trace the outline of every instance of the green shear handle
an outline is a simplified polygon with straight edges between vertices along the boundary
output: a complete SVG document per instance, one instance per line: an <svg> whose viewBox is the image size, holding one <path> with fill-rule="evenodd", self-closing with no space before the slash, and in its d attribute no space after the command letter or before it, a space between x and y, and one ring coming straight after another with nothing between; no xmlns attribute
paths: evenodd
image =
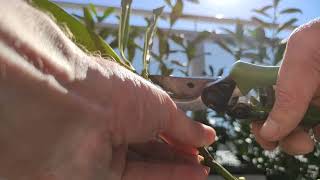
<svg viewBox="0 0 320 180"><path fill-rule="evenodd" d="M272 86L276 84L279 68L279 66L268 66L256 65L248 63L242 61L238 61L233 65L229 75L229 77L233 79L236 83L242 94L246 94L252 89L264 87L268 87ZM320 111L316 106L310 105L303 119L300 124L306 127L312 127L320 123Z"/></svg>

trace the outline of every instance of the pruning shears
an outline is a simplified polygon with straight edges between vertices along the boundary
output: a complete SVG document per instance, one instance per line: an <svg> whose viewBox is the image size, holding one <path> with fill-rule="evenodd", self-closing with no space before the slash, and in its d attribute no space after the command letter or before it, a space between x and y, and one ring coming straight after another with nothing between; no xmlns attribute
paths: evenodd
<svg viewBox="0 0 320 180"><path fill-rule="evenodd" d="M175 102L179 108L185 111L194 111L205 110L209 108L214 110L218 113L224 113L231 117L242 120L253 120L257 121L266 119L273 106L275 99L274 87L276 83L279 67L277 66L264 66L238 61L232 67L227 76L217 78L205 77L178 77L155 75L151 75L150 79L161 87L168 93ZM312 127L320 123L320 110L315 107L310 105L301 123L305 127Z"/></svg>

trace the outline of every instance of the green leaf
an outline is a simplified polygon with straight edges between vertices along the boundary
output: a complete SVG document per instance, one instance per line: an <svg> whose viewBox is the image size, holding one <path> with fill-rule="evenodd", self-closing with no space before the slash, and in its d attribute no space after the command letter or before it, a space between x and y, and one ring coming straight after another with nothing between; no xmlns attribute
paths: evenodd
<svg viewBox="0 0 320 180"><path fill-rule="evenodd" d="M278 46L275 54L274 59L273 65L278 65L279 62L282 61L284 54L287 44L287 42L285 41L281 41L283 42L280 42L279 46Z"/></svg>
<svg viewBox="0 0 320 180"><path fill-rule="evenodd" d="M83 10L84 17L84 21L88 29L91 29L89 30L94 31L95 27L94 28L95 24L95 23L91 14L88 7L84 7Z"/></svg>
<svg viewBox="0 0 320 180"><path fill-rule="evenodd" d="M235 33L232 31L226 28L221 28L221 30L225 32L225 33L230 35L234 37L235 37Z"/></svg>
<svg viewBox="0 0 320 180"><path fill-rule="evenodd" d="M185 66L187 65L183 64L177 60L172 60L171 63L178 66L183 67L187 67Z"/></svg>
<svg viewBox="0 0 320 180"><path fill-rule="evenodd" d="M165 0L166 4L170 6L171 8L172 6L172 4L171 0Z"/></svg>
<svg viewBox="0 0 320 180"><path fill-rule="evenodd" d="M172 34L170 37L175 43L183 47L185 47L184 42L184 34Z"/></svg>
<svg viewBox="0 0 320 180"><path fill-rule="evenodd" d="M293 18L291 19L279 26L278 30L277 28L277 33L278 33L287 28L289 28L289 27L294 25L294 23L295 23L299 20L297 18Z"/></svg>
<svg viewBox="0 0 320 180"><path fill-rule="evenodd" d="M119 40L118 44L120 53L122 57L126 62L128 65L129 63L129 61L127 60L124 52L127 47L129 35L130 26L129 24L131 9L132 0L122 0L121 3L121 14L120 19L118 40Z"/></svg>
<svg viewBox="0 0 320 180"><path fill-rule="evenodd" d="M152 39L155 33L157 28L156 29L157 22L159 18L163 11L164 7L164 6L153 10L153 16L148 27L147 28L145 35L144 41L143 58L143 71L142 75L144 78L148 78L148 67L150 63L150 50L152 46Z"/></svg>
<svg viewBox="0 0 320 180"><path fill-rule="evenodd" d="M97 13L95 5L91 3L89 3L89 9L93 12L96 17L98 16Z"/></svg>
<svg viewBox="0 0 320 180"><path fill-rule="evenodd" d="M104 12L102 16L100 17L98 17L98 22L101 22L111 15L111 14L115 12L115 8L111 7L108 7Z"/></svg>
<svg viewBox="0 0 320 180"><path fill-rule="evenodd" d="M94 32L89 29L83 24L74 17L65 12L62 8L51 2L46 0L31 0L31 4L46 12L51 13L58 23L61 24L66 25L72 34L72 40L81 48L92 53L101 52L102 55L110 57L123 66L133 71L135 70L123 63L120 58L110 46L98 35Z"/></svg>
<svg viewBox="0 0 320 180"><path fill-rule="evenodd" d="M193 46L194 46L202 42L207 39L212 35L211 33L207 31L205 31L198 33L198 35L194 38L196 39L193 39L191 43L189 44Z"/></svg>
<svg viewBox="0 0 320 180"><path fill-rule="evenodd" d="M243 42L244 38L244 31L243 24L239 21L237 21L236 26L236 38L239 44L241 44Z"/></svg>
<svg viewBox="0 0 320 180"><path fill-rule="evenodd" d="M266 11L272 8L272 6L270 5L266 5L268 6L265 6L259 9L253 9L253 12L255 12L262 15L267 17L271 17Z"/></svg>
<svg viewBox="0 0 320 180"><path fill-rule="evenodd" d="M233 51L228 47L225 41L220 38L216 40L215 41L215 42L219 47L223 49L227 52L232 55L234 55Z"/></svg>
<svg viewBox="0 0 320 180"><path fill-rule="evenodd" d="M243 58L247 58L255 61L259 59L259 55L255 53L247 52L245 53L243 53L242 56Z"/></svg>
<svg viewBox="0 0 320 180"><path fill-rule="evenodd" d="M179 17L181 17L183 12L183 4L182 0L177 0L176 3L172 9L172 11L170 15L170 25L173 26L175 24Z"/></svg>
<svg viewBox="0 0 320 180"><path fill-rule="evenodd" d="M261 18L256 17L252 17L251 20L252 21L257 23L263 26L265 26L267 23L260 19Z"/></svg>
<svg viewBox="0 0 320 180"><path fill-rule="evenodd" d="M169 57L168 56L170 51L170 47L168 39L167 33L166 33L163 31L159 29L157 31L157 36L159 40L159 55L161 59Z"/></svg>
<svg viewBox="0 0 320 180"><path fill-rule="evenodd" d="M280 14L285 14L298 13L302 14L303 13L301 9L295 8L288 8L286 9L285 9L281 11L280 10Z"/></svg>
<svg viewBox="0 0 320 180"><path fill-rule="evenodd" d="M211 77L212 76L214 76L214 69L212 65L209 65L209 69Z"/></svg>
<svg viewBox="0 0 320 180"><path fill-rule="evenodd" d="M264 28L263 28L259 26L260 27L255 28L251 33L252 36L256 39L259 44L261 44L265 42L266 38L265 32Z"/></svg>

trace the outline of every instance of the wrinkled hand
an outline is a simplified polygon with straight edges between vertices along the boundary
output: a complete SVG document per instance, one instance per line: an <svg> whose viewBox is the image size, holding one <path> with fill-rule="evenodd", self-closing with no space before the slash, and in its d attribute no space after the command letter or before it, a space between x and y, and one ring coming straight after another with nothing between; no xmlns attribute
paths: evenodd
<svg viewBox="0 0 320 180"><path fill-rule="evenodd" d="M208 174L207 169L199 164L197 152L195 148L210 144L214 141L215 133L213 129L188 119L183 112L179 111L173 102L165 92L145 80L114 63L100 58L90 57L77 48L46 15L32 8L22 1L10 1L0 7L1 14L0 23L0 178L15 179L55 179L82 180L109 179L122 180L133 179L205 179ZM167 144L159 142L159 135Z"/></svg>
<svg viewBox="0 0 320 180"><path fill-rule="evenodd" d="M299 28L290 36L282 65L281 65L276 88L276 101L270 115L265 123L252 123L252 130L257 140L263 148L271 150L278 146L287 153L293 155L310 153L314 148L314 142L308 133L308 130L298 126L306 111L311 102L320 108L320 39L320 21L317 20L304 25ZM316 138L320 138L320 125L312 129Z"/></svg>

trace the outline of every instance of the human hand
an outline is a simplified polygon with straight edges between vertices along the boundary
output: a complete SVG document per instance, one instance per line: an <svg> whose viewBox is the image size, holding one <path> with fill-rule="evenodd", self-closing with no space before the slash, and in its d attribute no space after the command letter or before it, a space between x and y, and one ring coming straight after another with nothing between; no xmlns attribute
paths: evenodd
<svg viewBox="0 0 320 180"><path fill-rule="evenodd" d="M195 148L210 144L214 141L215 133L213 129L199 123L189 120L175 105L166 93L147 81L112 62L88 56L75 46L46 15L30 7L23 1L17 1L13 0L0 7L3 16L0 20L0 125L0 177L11 179L66 179L70 180L109 179L205 179L208 174L207 169L198 163L198 157ZM158 142L159 135L167 144Z"/></svg>
<svg viewBox="0 0 320 180"><path fill-rule="evenodd" d="M263 123L256 122L252 124L252 131L256 139L264 149L271 150L275 148L279 145L282 150L291 155L305 154L313 151L314 147L314 141L309 134L307 129L298 126L306 111L310 103L320 107L320 50L320 39L319 35L320 31L320 20L316 20L297 28L289 38L286 51L284 56L284 60L281 66L276 87L276 100L273 108L267 120ZM320 137L320 126L316 126L313 130L316 139Z"/></svg>

